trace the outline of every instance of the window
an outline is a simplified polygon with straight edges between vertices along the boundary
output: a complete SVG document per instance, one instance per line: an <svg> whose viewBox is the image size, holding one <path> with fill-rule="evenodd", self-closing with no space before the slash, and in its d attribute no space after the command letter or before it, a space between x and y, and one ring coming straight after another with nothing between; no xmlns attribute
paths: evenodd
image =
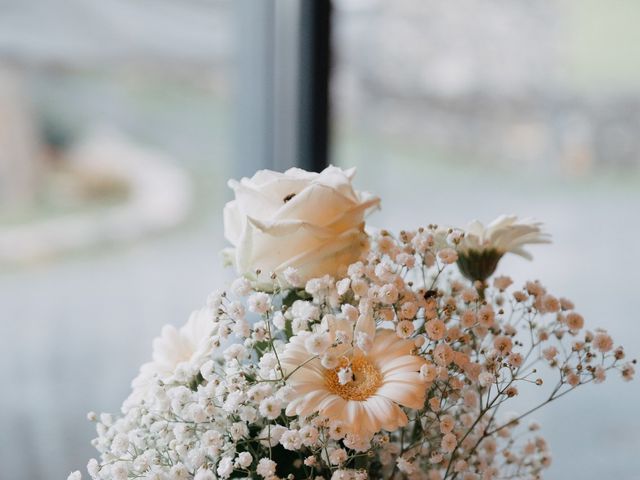
<svg viewBox="0 0 640 480"><path fill-rule="evenodd" d="M61 478L96 453L89 443L93 427L78 412L117 411L139 366L149 358L152 340L164 324L180 325L226 277L217 253L224 245L221 209L228 196L226 181L265 167L283 170L294 165L320 170L326 161L358 168L357 185L382 196L383 208L369 223L397 230L435 221L462 226L475 217L487 222L502 212L536 217L545 222L556 243L535 249L536 263L506 259L517 281L541 276L551 289L574 299L584 315L633 345L640 331L631 327L639 251L634 242L640 230L640 139L639 5L634 1L548 0L533 2L448 0L180 0L24 0L0 6L0 300L3 316L0 347L6 359L0 371L6 389L0 403L0 458L3 474L12 479ZM632 397L615 381L605 391L596 387L538 417L557 457L550 474L559 478L628 478L636 445L618 435L640 425ZM620 399L616 412L606 408L611 395ZM576 452L591 462L568 463ZM592 412L606 409L606 421Z"/></svg>
<svg viewBox="0 0 640 480"><path fill-rule="evenodd" d="M182 325L213 289L222 286L231 273L222 269L219 252L225 245L222 228L222 206L229 196L226 181L265 168L283 170L296 164L317 169L326 161L326 114L314 115L317 106L326 106L326 93L328 2L234 0L48 1L28 0L0 7L0 301L5 319L0 348L9 360L0 371L10 391L0 402L0 457L4 475L14 479L62 478L97 453L89 444L94 426L79 413L91 410L117 412L140 365L150 357L151 341L165 324ZM324 63L312 60L325 51Z"/></svg>
<svg viewBox="0 0 640 480"><path fill-rule="evenodd" d="M640 259L634 239L640 231L640 218L635 212L640 204L640 141L637 132L640 119L639 54L636 23L640 20L640 5L626 0L613 5L595 1L487 2L336 0L334 20L333 129L333 161L343 166L358 166L358 184L382 196L382 209L370 222L397 230L424 224L449 222L459 227L476 218L486 222L505 212L542 219L555 243L534 249L535 264L516 258L506 259L505 270L517 271L516 283L528 278L546 278L550 289L573 298L586 317L602 323L619 337L640 339L629 313L635 310L632 288ZM620 477L631 476L633 444L617 442L617 434L628 430L635 404L621 383L613 382L607 391L594 387L538 416L555 454L550 476L561 478L598 478L613 471ZM621 402L615 413L606 407L612 395ZM569 460L578 454L592 461L577 463ZM601 409L607 411L606 420L592 414ZM613 262L626 265L614 271Z"/></svg>
<svg viewBox="0 0 640 480"><path fill-rule="evenodd" d="M149 1L22 1L0 6L0 301L3 310L0 346L4 360L0 375L6 387L0 405L2 478L25 479L62 478L96 454L90 443L95 427L82 416L89 410L117 411L139 366L149 358L152 341L164 323L180 325L220 281L218 252L224 245L220 213L226 196L226 179L234 175L234 80L237 60L236 7L228 0Z"/></svg>

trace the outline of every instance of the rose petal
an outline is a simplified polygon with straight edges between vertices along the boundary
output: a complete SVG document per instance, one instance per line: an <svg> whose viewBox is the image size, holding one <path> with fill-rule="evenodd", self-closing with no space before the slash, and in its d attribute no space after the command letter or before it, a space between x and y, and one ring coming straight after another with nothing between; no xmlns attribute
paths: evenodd
<svg viewBox="0 0 640 480"><path fill-rule="evenodd" d="M223 215L224 231L225 237L232 245L236 246L239 242L242 234L244 217L239 210L237 202L235 200L227 203L223 210Z"/></svg>

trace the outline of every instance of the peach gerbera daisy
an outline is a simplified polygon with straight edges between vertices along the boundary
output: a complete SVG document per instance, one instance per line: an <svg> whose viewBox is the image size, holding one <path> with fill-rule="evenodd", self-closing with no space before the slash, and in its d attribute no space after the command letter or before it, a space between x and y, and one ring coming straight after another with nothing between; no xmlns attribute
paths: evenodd
<svg viewBox="0 0 640 480"><path fill-rule="evenodd" d="M375 334L371 348L366 353L355 346L340 357L338 367L331 369L324 367L318 357L310 353L305 346L306 334L292 337L280 360L287 375L287 384L296 392L286 409L287 415L309 416L315 412L331 421L342 422L345 431L368 438L382 429L392 431L407 424L408 419L401 406L416 409L424 407L426 387L419 373L420 369L425 363L424 359L411 353L415 346L413 341L398 338L395 332L390 330L379 330Z"/></svg>

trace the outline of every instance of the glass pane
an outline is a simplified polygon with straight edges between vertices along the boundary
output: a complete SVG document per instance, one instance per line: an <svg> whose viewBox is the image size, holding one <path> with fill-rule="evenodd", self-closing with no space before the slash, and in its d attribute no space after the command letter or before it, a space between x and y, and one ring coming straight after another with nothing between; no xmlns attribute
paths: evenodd
<svg viewBox="0 0 640 480"><path fill-rule="evenodd" d="M635 240L640 232L640 143L640 32L640 3L629 0L602 3L595 0L493 1L404 0L391 2L372 0L335 0L334 48L337 55L333 81L334 161L342 166L357 166L359 185L382 196L382 211L373 216L369 223L396 230L434 223L462 226L474 218L487 222L505 212L543 220L555 243L533 249L535 263L511 257L502 262L501 271L511 273L517 282L539 278L554 292L573 298L592 326L602 325L630 348L640 340L640 332L634 319L636 279L640 256ZM592 385L537 415L555 455L550 477L595 479L607 475L630 479L638 468L635 455L640 443L629 435L640 428L640 421L634 413L639 398L632 388L615 378L605 389ZM541 394L533 388L522 399Z"/></svg>
<svg viewBox="0 0 640 480"><path fill-rule="evenodd" d="M151 341L166 323L181 325L219 281L219 251L223 246L221 211L227 192L226 179L231 176L231 79L233 63L233 10L231 1L109 0L24 0L0 5L0 301L2 316L0 336L2 396L0 400L0 461L3 479L64 479L72 469L82 468L95 453L89 442L95 435L94 426L83 417L89 410L117 412L140 365L151 357Z"/></svg>

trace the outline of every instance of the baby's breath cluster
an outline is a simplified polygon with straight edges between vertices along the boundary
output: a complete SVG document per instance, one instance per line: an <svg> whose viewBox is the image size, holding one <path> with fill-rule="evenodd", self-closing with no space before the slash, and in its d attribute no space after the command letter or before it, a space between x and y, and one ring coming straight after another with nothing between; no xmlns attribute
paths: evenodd
<svg viewBox="0 0 640 480"><path fill-rule="evenodd" d="M603 382L614 371L629 381L634 375L634 362L625 362L625 353L603 329L589 330L571 301L553 294L537 281L516 286L508 276L470 278L468 272L489 271L473 263L479 251L492 251L487 239L475 243L465 240L465 232L431 226L394 235L384 230L371 238L369 248L337 278L326 276L305 281L293 267L276 276L266 272L235 280L227 291L211 294L205 308L193 314L183 328L166 327L154 344L153 360L143 366L119 415L88 415L96 423L98 436L93 442L100 455L86 466L91 479L205 480L234 478L291 479L368 479L486 480L510 478L539 478L552 457L537 424L526 418L542 407L586 384ZM511 399L526 393L533 403L519 413L509 413ZM521 248L516 234L508 239ZM463 255L465 274L459 273ZM77 471L70 478L81 478Z"/></svg>

